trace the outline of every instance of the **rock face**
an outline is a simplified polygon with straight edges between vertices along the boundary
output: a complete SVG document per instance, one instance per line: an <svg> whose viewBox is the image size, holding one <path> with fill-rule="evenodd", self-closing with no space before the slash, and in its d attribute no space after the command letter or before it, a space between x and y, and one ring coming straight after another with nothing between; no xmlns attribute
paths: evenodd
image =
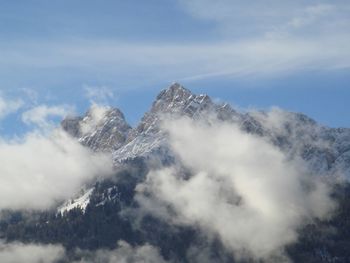
<svg viewBox="0 0 350 263"><path fill-rule="evenodd" d="M118 109L106 108L108 109L102 109L101 113L95 114L96 109L91 109L82 120L80 124L85 130L81 136L79 140L85 145L97 151L112 151L121 147L125 142L127 138L128 134L131 129L130 125L126 122L123 113Z"/></svg>
<svg viewBox="0 0 350 263"><path fill-rule="evenodd" d="M61 124L63 129L67 131L72 136L77 138L84 145L95 151L111 152L116 149L120 148L124 144L131 129L130 125L127 123L123 114L118 108L109 108L94 106L86 113L85 117L69 117L63 120Z"/></svg>
<svg viewBox="0 0 350 263"><path fill-rule="evenodd" d="M215 106L216 106L207 95L195 95L177 83L175 83L167 89L162 91L156 98L152 105L150 111L145 114L140 123L135 130L134 135L144 134L157 133L159 129L159 118L160 114L175 115L185 115L193 118L197 118L206 111L214 110Z"/></svg>
<svg viewBox="0 0 350 263"><path fill-rule="evenodd" d="M239 114L232 109L228 104L218 105L213 102L208 95L196 95L176 82L167 89L160 92L149 111L145 113L138 126L131 131L126 144L113 153L114 162L118 163L138 157L148 157L153 154L158 154L158 158L164 157L164 152L169 152L167 144L167 137L161 129L162 117L172 118L182 116L187 116L194 119L203 119L207 118L208 114L215 114L218 118L226 120L239 119Z"/></svg>
<svg viewBox="0 0 350 263"><path fill-rule="evenodd" d="M80 122L81 122L83 118L82 117L68 116L61 122L61 125L64 130L72 136L78 138L79 138L80 134Z"/></svg>

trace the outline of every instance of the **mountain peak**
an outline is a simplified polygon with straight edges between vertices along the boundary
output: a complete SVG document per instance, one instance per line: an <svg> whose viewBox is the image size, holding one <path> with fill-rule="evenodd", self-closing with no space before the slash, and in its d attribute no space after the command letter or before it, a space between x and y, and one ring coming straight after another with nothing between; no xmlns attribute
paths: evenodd
<svg viewBox="0 0 350 263"><path fill-rule="evenodd" d="M159 124L160 118L159 118L162 114L166 114L176 116L186 115L190 117L200 114L206 110L215 107L215 105L212 101L208 95L196 95L178 83L174 83L169 87L161 91L156 98L152 105L151 109L145 114L140 123L136 129L134 133L132 133L131 138L136 136L141 133L149 134L149 133L153 134L159 132Z"/></svg>
<svg viewBox="0 0 350 263"><path fill-rule="evenodd" d="M204 94L196 95L178 83L174 83L159 93L151 108L144 116L136 128L132 128L126 123L123 113L118 109L95 105L87 111L86 115L81 117L67 117L62 123L62 127L73 136L77 137L80 142L94 150L113 153L113 160L117 163L136 158L150 156L155 153L167 158L168 144L166 134L162 128L162 121L165 117L170 119L185 116L195 120L208 120L208 114L216 116L219 120L230 123L235 123L245 132L261 136L266 138L293 158L296 154L300 154L316 171L325 171L336 170L343 165L345 173L350 174L349 165L344 163L350 156L349 145L342 143L344 137L349 138L350 130L332 130L321 126L304 114L281 111L276 113L279 121L283 125L277 126L272 121L267 121L262 117L270 113L262 113L263 115L236 112L228 103L220 104L213 102L209 96ZM292 139L300 140L299 144L293 145Z"/></svg>
<svg viewBox="0 0 350 263"><path fill-rule="evenodd" d="M169 87L168 88L161 91L156 98L155 104L158 101L162 101L170 103L171 102L185 100L194 95L191 91L185 88L181 85L180 84L175 82Z"/></svg>
<svg viewBox="0 0 350 263"><path fill-rule="evenodd" d="M180 84L175 82L171 86L166 89L162 90L158 95L152 105L152 107L149 113L154 114L164 113L177 114L183 115L183 114L191 116L198 110L200 111L207 107L213 106L214 104L208 95L204 94L197 95L193 93L189 90L184 87Z"/></svg>
<svg viewBox="0 0 350 263"><path fill-rule="evenodd" d="M80 142L94 150L99 151L111 151L123 145L131 128L129 124L126 121L123 113L119 109L115 108L96 105L92 105L83 117L72 117L64 119L61 124L62 128L68 132L71 136L77 137Z"/></svg>
<svg viewBox="0 0 350 263"><path fill-rule="evenodd" d="M106 117L106 118L111 117L118 117L124 120L125 120L125 117L123 113L117 108L115 108L108 106L92 105L87 111L85 114L84 118L92 118L96 115L102 115L97 117L101 118Z"/></svg>

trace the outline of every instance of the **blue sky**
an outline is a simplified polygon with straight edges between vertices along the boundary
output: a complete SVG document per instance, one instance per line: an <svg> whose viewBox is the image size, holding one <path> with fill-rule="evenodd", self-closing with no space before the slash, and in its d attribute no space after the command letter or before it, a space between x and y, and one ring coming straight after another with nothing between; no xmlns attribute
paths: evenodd
<svg viewBox="0 0 350 263"><path fill-rule="evenodd" d="M274 106L305 113L323 124L335 127L344 126L350 127L350 26L350 2L346 0L315 0L311 1L293 0L240 1L234 0L165 0L131 1L107 0L100 1L76 0L46 1L42 0L2 0L0 6L0 135L5 136L22 133L31 127L22 123L22 113L36 107L59 107L79 113L86 111L92 101L107 103L122 109L131 124L135 125L142 115L149 107L158 92L175 81L197 93L206 93L218 100L226 101L243 110L251 108L265 109ZM51 115L61 116L62 111L51 110Z"/></svg>

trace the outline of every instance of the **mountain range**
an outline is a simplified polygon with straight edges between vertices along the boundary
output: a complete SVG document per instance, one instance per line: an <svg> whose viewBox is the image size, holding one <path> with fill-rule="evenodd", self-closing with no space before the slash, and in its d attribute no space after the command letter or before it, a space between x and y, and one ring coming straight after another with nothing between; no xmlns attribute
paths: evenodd
<svg viewBox="0 0 350 263"><path fill-rule="evenodd" d="M92 105L84 116L68 116L61 123L62 128L83 145L89 148L94 152L107 154L112 158L115 172L111 178L99 178L83 186L81 191L69 200L64 200L51 210L32 213L20 211L10 211L2 220L0 226L2 237L12 241L17 240L24 242L57 243L63 244L69 252L77 248L92 250L104 248L113 248L118 240L123 240L132 245L150 244L158 248L163 258L177 262L203 262L188 249L198 246L208 253L207 262L256 262L251 258L238 258L232 255L220 238L203 238L203 233L198 227L191 225L174 225L153 214L143 216L135 215L139 204L136 196L138 185L142 184L150 171L160 167L180 166L186 175L192 171L181 163L169 140L169 131L163 127L165 121L183 118L213 126L218 122L237 127L242 133L251 135L271 145L284 155L287 160L298 160L305 165L307 172L319 178L331 187L331 195L337 202L338 209L332 217L320 220L316 219L300 228L298 241L287 246L285 250L292 262L350 262L350 253L346 248L350 247L349 229L350 225L350 188L348 182L350 178L350 128L331 128L318 123L304 114L291 112L276 108L266 111L251 110L245 112L234 109L227 103L218 103L206 95L196 95L176 82L169 87L159 93L148 112L147 111L135 128L128 124L121 110L107 106ZM271 261L260 258L260 262Z"/></svg>

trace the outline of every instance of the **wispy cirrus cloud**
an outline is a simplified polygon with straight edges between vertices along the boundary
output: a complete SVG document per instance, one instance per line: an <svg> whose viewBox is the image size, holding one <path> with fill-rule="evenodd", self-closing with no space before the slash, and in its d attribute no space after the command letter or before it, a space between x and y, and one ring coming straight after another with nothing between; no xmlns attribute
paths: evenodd
<svg viewBox="0 0 350 263"><path fill-rule="evenodd" d="M221 0L217 1L203 0L179 0L180 4L187 13L197 19L213 21L218 29L226 38L235 37L260 36L275 32L286 34L317 36L328 33L332 35L343 34L348 34L349 32L347 25L350 20L348 13L350 6L349 1L339 0L334 1L320 0L311 2L286 0L288 1L269 0L264 2L256 0L245 2L234 0ZM330 27L334 30L329 31Z"/></svg>
<svg viewBox="0 0 350 263"><path fill-rule="evenodd" d="M40 49L47 52L41 52L34 46L28 45L26 51L19 46L12 50L1 49L0 53L3 59L0 63L0 69L9 66L24 69L26 68L58 72L67 70L102 76L107 80L116 78L125 79L126 74L128 79L139 80L143 82L153 80L173 80L207 78L218 76L227 76L242 77L254 75L261 76L271 76L283 74L290 74L301 71L314 70L324 71L350 68L350 47L346 43L350 43L350 35L333 35L332 39L321 36L309 38L302 38L291 35L281 37L277 36L271 37L255 37L232 40L225 40L214 43L191 43L187 44L165 43L125 43L113 40L93 41L79 41L55 43L42 43ZM103 95L95 93L93 89L87 89L89 96L111 98L111 94L107 89L103 89Z"/></svg>
<svg viewBox="0 0 350 263"><path fill-rule="evenodd" d="M269 0L264 2L256 0L247 2L224 0L215 1L203 0L177 0L179 8L173 11L175 15L184 14L196 21L203 27L215 31L216 35L203 37L198 31L198 41L195 36L184 42L181 38L171 41L166 40L167 33L157 41L151 41L147 36L137 40L127 39L113 35L93 38L87 38L78 34L73 38L63 37L53 40L30 38L0 45L0 68L5 72L9 68L24 72L31 77L43 72L61 79L63 75L67 79L79 79L79 83L95 83L102 79L107 83L119 82L130 86L145 83L179 80L194 80L217 77L277 76L309 71L348 70L350 66L350 29L349 2L344 0L329 1L323 0L310 2L289 0L285 1ZM108 88L104 87L104 99L111 98ZM95 92L89 87L90 96ZM94 93L95 98L102 95ZM44 82L50 80L43 78Z"/></svg>

